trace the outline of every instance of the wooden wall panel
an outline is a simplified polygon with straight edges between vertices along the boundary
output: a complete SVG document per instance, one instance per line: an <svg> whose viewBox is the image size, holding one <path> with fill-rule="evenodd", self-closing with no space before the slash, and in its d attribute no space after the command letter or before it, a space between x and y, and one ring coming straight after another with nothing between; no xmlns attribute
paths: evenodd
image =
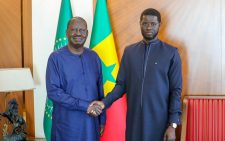
<svg viewBox="0 0 225 141"><path fill-rule="evenodd" d="M9 0L11 1L0 0L0 20L1 18L0 25L0 68L23 67L22 66L22 54L21 49L22 51L21 40L21 1L19 0ZM22 92L14 92L9 94L6 98L6 102L13 98L16 98L19 105L22 105ZM0 112L1 112L5 111L5 94L1 92L0 97ZM0 129L2 129L3 122L0 122ZM20 107L19 112L22 113L22 109ZM2 137L2 133L0 133L0 138Z"/></svg>
<svg viewBox="0 0 225 141"><path fill-rule="evenodd" d="M21 0L0 0L0 20L1 18L0 27L0 33L1 31L0 38L0 68L7 67L22 67L22 63L21 46Z"/></svg>
<svg viewBox="0 0 225 141"><path fill-rule="evenodd" d="M167 23L163 26L163 30L161 36L165 40L170 43L177 45L180 49L181 54L183 63L184 77L184 90L183 92L187 95L210 95L221 94L221 90L222 86L221 81L221 60L221 51L220 24L221 26L220 17L220 0L210 0L202 1L204 0L197 1L191 0L189 1L174 1L175 4L172 6L168 6L168 8L164 8L165 18Z"/></svg>
<svg viewBox="0 0 225 141"><path fill-rule="evenodd" d="M0 20L1 18L0 25L0 33L1 31L0 38L0 68L20 67L22 67L22 61L21 42L21 11L21 6L20 1L16 0L7 1L1 0L0 1ZM4 104L4 96L0 94L0 105L1 109L0 110L3 111L4 107L3 102ZM8 97L10 100L10 97L14 94L10 94ZM14 10L9 10L12 9Z"/></svg>
<svg viewBox="0 0 225 141"><path fill-rule="evenodd" d="M31 0L0 0L0 33L1 31L0 38L0 68L28 67L32 69L32 47L31 24ZM8 102L11 98L16 98L19 105L19 111L21 116L24 109L27 113L26 119L27 121L27 130L28 136L34 136L34 118L33 91L28 91L26 92L13 92L8 95L6 101ZM5 98L3 92L0 95L0 112L5 111L5 103L4 105ZM2 129L2 122L0 122L0 129ZM0 138L3 136L0 132ZM24 100L26 101L24 106Z"/></svg>
<svg viewBox="0 0 225 141"><path fill-rule="evenodd" d="M31 72L33 72L33 68L32 49L32 1L30 0L22 0L22 16L23 14L22 21L22 37L23 55L23 67L27 67L31 69ZM34 109L34 98L33 91L29 90L31 91L25 91L24 94L25 106L26 114L27 132L29 136L33 137L35 136Z"/></svg>
<svg viewBox="0 0 225 141"><path fill-rule="evenodd" d="M171 1L163 0L132 0L132 3L128 0L118 1L112 0L108 0L108 5L115 39L120 59L122 55L124 48L128 45L142 39L140 31L139 22L140 14L145 8L152 7L158 9L162 15L162 23L159 38L179 48L183 64L183 76L184 80L183 93L190 95L209 95L222 94L222 59L221 48L222 50L221 41L221 11L220 0L197 0L199 1L191 0L187 1L183 0L175 0Z"/></svg>

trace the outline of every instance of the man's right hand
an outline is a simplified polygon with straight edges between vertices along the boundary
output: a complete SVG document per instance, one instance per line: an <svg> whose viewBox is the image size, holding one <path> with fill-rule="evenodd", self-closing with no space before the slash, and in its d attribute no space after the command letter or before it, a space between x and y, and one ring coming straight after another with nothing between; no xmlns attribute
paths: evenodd
<svg viewBox="0 0 225 141"><path fill-rule="evenodd" d="M90 116L95 116L95 117L100 115L102 112L102 111L105 107L104 103L101 101L95 101L91 102L91 103L88 108L87 110L87 114L92 115Z"/></svg>
<svg viewBox="0 0 225 141"><path fill-rule="evenodd" d="M101 109L102 111L105 107L104 103L101 101L94 101L89 105L97 105L101 107Z"/></svg>

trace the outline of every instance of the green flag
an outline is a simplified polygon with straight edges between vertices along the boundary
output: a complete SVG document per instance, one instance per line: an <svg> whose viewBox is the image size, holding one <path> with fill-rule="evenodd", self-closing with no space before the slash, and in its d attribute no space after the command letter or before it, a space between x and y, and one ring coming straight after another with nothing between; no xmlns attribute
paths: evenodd
<svg viewBox="0 0 225 141"><path fill-rule="evenodd" d="M115 84L115 79L116 79L119 67L119 64L116 51L113 34L110 22L110 19L107 6L107 0L97 0L95 11L94 19L91 38L90 48L94 50L99 56L102 62L102 70L103 78L104 90L104 94L107 95L114 88ZM126 99L127 98L123 97L112 104L110 108L106 111L107 117L106 124L103 136L101 137L101 141L124 141L125 139L125 134L126 112Z"/></svg>
<svg viewBox="0 0 225 141"><path fill-rule="evenodd" d="M54 50L56 50L66 45L68 42L66 35L67 24L68 22L72 17L72 12L71 7L70 0L62 0L61 2L61 6L59 16L57 28L57 31L55 41ZM44 130L45 136L47 141L51 141L51 136L52 118L53 105L52 101L47 98L46 101L44 117Z"/></svg>

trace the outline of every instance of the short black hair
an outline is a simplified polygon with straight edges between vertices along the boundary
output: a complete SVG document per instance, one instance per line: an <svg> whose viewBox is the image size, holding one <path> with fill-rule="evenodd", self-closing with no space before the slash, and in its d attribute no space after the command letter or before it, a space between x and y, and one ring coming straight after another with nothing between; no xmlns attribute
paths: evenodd
<svg viewBox="0 0 225 141"><path fill-rule="evenodd" d="M80 17L77 16L72 18L68 21L67 26L67 30L72 20L75 19L83 21L87 27L87 22L81 17Z"/></svg>
<svg viewBox="0 0 225 141"><path fill-rule="evenodd" d="M156 16L158 20L159 23L161 23L161 16L160 12L155 9L151 8L147 8L149 9L146 9L142 12L140 17L140 21L142 21L143 16L146 15Z"/></svg>

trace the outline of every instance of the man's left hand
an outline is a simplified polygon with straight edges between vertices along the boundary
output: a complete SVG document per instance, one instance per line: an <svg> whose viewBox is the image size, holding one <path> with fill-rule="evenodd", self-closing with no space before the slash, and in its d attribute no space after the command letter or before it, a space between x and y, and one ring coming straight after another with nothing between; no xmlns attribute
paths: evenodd
<svg viewBox="0 0 225 141"><path fill-rule="evenodd" d="M100 125L100 136L102 136L104 131L105 126L104 125Z"/></svg>
<svg viewBox="0 0 225 141"><path fill-rule="evenodd" d="M174 128L170 126L169 126L166 131L164 135L164 141L175 141L176 139L176 137L175 128Z"/></svg>

